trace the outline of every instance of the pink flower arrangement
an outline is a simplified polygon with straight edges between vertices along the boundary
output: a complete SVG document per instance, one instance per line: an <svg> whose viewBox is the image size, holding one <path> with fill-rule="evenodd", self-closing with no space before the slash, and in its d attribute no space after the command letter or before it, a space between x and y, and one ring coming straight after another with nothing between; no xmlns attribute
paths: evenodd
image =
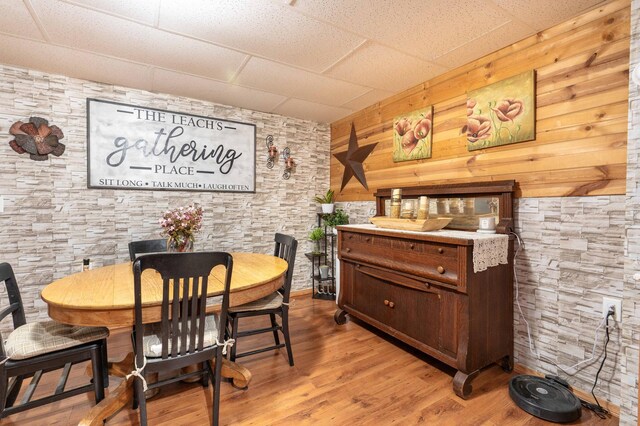
<svg viewBox="0 0 640 426"><path fill-rule="evenodd" d="M179 251L184 251L187 246L192 244L194 240L194 234L200 230L203 216L203 208L197 205L191 205L187 207L181 207L171 210L167 210L163 215L159 222L163 229L161 235L167 236L176 246Z"/></svg>

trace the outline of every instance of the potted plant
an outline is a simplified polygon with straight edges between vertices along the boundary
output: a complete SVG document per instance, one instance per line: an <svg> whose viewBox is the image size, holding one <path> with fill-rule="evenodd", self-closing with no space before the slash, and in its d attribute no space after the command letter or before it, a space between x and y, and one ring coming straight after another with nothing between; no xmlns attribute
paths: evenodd
<svg viewBox="0 0 640 426"><path fill-rule="evenodd" d="M349 217L343 209L337 208L334 213L328 214L323 217L325 225L328 227L333 228L333 233L337 233L336 226L340 225L349 224Z"/></svg>
<svg viewBox="0 0 640 426"><path fill-rule="evenodd" d="M325 236L324 231L321 227L314 227L314 229L310 232L308 236L309 240L313 242L313 246L312 251L313 254L318 254L321 252L320 249L320 242L324 237Z"/></svg>
<svg viewBox="0 0 640 426"><path fill-rule="evenodd" d="M329 214L333 212L334 204L333 205L334 199L334 192L332 189L328 189L326 194L314 197L314 201L322 205L322 213Z"/></svg>

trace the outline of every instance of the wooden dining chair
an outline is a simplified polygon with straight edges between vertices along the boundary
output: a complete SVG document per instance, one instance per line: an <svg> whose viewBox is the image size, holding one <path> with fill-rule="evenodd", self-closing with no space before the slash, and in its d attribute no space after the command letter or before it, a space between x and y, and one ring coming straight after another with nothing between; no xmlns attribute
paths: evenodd
<svg viewBox="0 0 640 426"><path fill-rule="evenodd" d="M223 340L229 301L229 295L233 264L232 255L221 252L195 252L191 253L161 253L142 255L134 261L135 322L133 335L136 369L132 374L136 377L135 388L135 397L140 409L140 421L143 426L147 424L145 390L155 388L191 377L201 376L203 386L207 386L210 379L214 386L212 424L218 425L222 357L228 343ZM143 282L141 277L145 270L153 270L162 276L162 290L161 321L153 324L143 324L142 302ZM208 288L213 285L219 286L222 292L222 306L219 314L206 315ZM148 384L144 379L145 374L177 370L196 364L200 369ZM225 266L224 282L210 282L208 277L215 266ZM215 372L210 364L215 358Z"/></svg>
<svg viewBox="0 0 640 426"><path fill-rule="evenodd" d="M151 240L130 241L128 246L129 248L130 260L133 262L138 255L152 253L167 252L167 239L153 239Z"/></svg>
<svg viewBox="0 0 640 426"><path fill-rule="evenodd" d="M287 261L288 265L283 287L274 293L255 301L230 308L228 316L228 328L227 332L236 343L239 338L262 333L272 332L274 337L274 345L237 353L237 344L232 346L230 356L231 362L238 358L280 348L286 347L290 366L294 365L290 339L288 314L290 293L298 241L292 236L276 233L274 255ZM268 315L271 323L270 327L248 330L238 331L239 318L259 316ZM280 344L279 331L283 334L285 344ZM281 323L276 322L276 315L281 316Z"/></svg>
<svg viewBox="0 0 640 426"><path fill-rule="evenodd" d="M20 293L12 267L7 263L0 263L0 280L4 282L9 305L0 311L0 321L12 314L13 330L5 341L0 338L0 418L79 394L94 391L96 404L104 398L104 388L108 387L107 356L107 345L106 340L110 331L104 327L84 327L62 324L52 320L46 321L27 323ZM90 383L65 390L69 374L73 365L85 361L91 361L93 378ZM33 400L33 396L43 374L62 369L62 374L53 393ZM24 379L32 378L19 404L15 405Z"/></svg>

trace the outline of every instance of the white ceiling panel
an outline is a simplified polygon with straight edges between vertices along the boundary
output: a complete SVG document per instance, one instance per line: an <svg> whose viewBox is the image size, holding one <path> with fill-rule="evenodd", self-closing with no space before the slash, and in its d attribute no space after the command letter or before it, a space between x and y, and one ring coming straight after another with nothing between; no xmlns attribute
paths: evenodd
<svg viewBox="0 0 640 426"><path fill-rule="evenodd" d="M487 7L486 0L408 0L400 2L384 0L350 1L336 0L327 2L315 0L297 0L293 6L301 12L350 30L364 37L395 48L404 53L427 60L431 60L465 43L470 38L474 38L490 29L511 19L509 15L495 7Z"/></svg>
<svg viewBox="0 0 640 426"><path fill-rule="evenodd" d="M186 0L184 1L163 1L161 7L160 28L185 34L253 54L314 71L321 72L364 41L362 38L319 21L307 18L297 13L289 6L278 4L264 0L220 0L215 2L207 0Z"/></svg>
<svg viewBox="0 0 640 426"><path fill-rule="evenodd" d="M367 43L328 71L327 74L348 81L358 82L364 85L396 93L426 80L446 71L447 68L411 57L396 50L374 43ZM375 73L370 71L375 68Z"/></svg>
<svg viewBox="0 0 640 426"><path fill-rule="evenodd" d="M505 37L514 37L517 42L536 32L529 27L522 25L516 21L510 21L504 25L494 29L481 37L470 41L469 42L450 51L439 57L434 61L440 65L452 69L463 65L471 61L467 58L478 58L491 53L501 48Z"/></svg>
<svg viewBox="0 0 640 426"><path fill-rule="evenodd" d="M48 32L54 42L67 46L106 54L142 63L154 64L162 67L223 80L228 80L236 73L246 56L242 53L155 29L119 18L101 14L95 11L64 3L56 4L48 0L33 0L38 15L50 30ZM72 24L63 26L54 25L65 16L71 16ZM94 25L99 20L102 25Z"/></svg>
<svg viewBox="0 0 640 426"><path fill-rule="evenodd" d="M147 57L145 62L157 65L161 67L229 82L237 73L241 66L248 58L246 54L196 40L190 40L182 36L168 33L158 30L149 31L149 37L145 40ZM161 49L155 48L162 45Z"/></svg>
<svg viewBox="0 0 640 426"><path fill-rule="evenodd" d="M228 105L260 111L271 111L287 98L279 95L227 84L203 78L161 69L155 69L153 75L153 91L200 99Z"/></svg>
<svg viewBox="0 0 640 426"><path fill-rule="evenodd" d="M387 98L393 95L393 92L374 89L368 92L345 103L340 106L358 111L374 104L380 100Z"/></svg>
<svg viewBox="0 0 640 426"><path fill-rule="evenodd" d="M353 113L354 111L350 109L328 106L302 100L294 99L290 99L285 102L272 111L281 115L321 122L329 123Z"/></svg>
<svg viewBox="0 0 640 426"><path fill-rule="evenodd" d="M0 0L0 33L10 34L27 38L40 40L44 39L29 11L21 0Z"/></svg>
<svg viewBox="0 0 640 426"><path fill-rule="evenodd" d="M53 73L66 75L71 77L128 87L133 87L145 90L151 90L150 68L145 66L90 53L65 48L34 41L16 39L9 36L0 35L0 63L11 64ZM24 48L29 52L28 58L24 56ZM41 58L56 58L56 61L44 60Z"/></svg>
<svg viewBox="0 0 640 426"><path fill-rule="evenodd" d="M515 17L520 21L525 22L532 26L537 32L551 27L568 19L577 15L581 12L591 9L599 4L606 3L604 0L572 0L568 1L548 0L492 0L495 4Z"/></svg>
<svg viewBox="0 0 640 426"><path fill-rule="evenodd" d="M160 0L62 0L69 3L98 10L128 18L154 27L157 23Z"/></svg>
<svg viewBox="0 0 640 426"><path fill-rule="evenodd" d="M239 107L313 120L330 122L376 103L390 96L566 20L613 0L315 0L0 0L0 63L13 65L106 83L196 98Z"/></svg>
<svg viewBox="0 0 640 426"><path fill-rule="evenodd" d="M254 57L245 66L235 82L243 86L247 86L288 96L328 105L338 106L369 91L371 89L351 83L344 82L320 75L300 70L284 65Z"/></svg>

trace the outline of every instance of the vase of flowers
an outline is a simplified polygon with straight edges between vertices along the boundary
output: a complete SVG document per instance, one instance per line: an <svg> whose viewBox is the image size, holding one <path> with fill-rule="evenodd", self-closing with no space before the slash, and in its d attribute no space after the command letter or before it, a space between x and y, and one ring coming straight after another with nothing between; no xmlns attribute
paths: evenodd
<svg viewBox="0 0 640 426"><path fill-rule="evenodd" d="M202 207L195 205L191 205L187 207L181 207L171 210L167 210L163 215L159 222L163 229L161 235L168 237L167 247L169 252L187 252L193 250L194 238L194 234L200 230L202 222L203 212Z"/></svg>

